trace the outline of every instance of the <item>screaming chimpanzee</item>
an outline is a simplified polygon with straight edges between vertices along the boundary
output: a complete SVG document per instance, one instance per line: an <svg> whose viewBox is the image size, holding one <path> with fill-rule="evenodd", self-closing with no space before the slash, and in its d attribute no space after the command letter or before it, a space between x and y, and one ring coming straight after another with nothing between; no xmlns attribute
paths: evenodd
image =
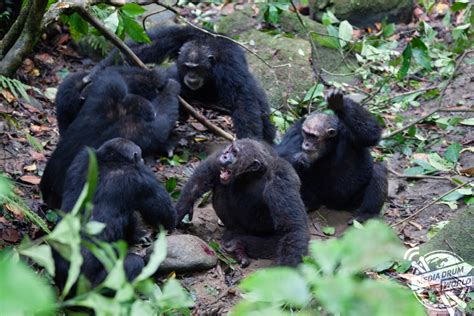
<svg viewBox="0 0 474 316"><path fill-rule="evenodd" d="M159 127L161 139L167 139L173 128L177 119L179 103L178 98L180 87L176 81L167 79L165 71L159 68L148 70L135 67L121 66L107 68L107 71L116 71L121 77L127 86L128 93L136 94L149 100L154 106L157 112L157 117L156 122ZM68 127L76 117L80 111L86 98L91 92L90 86L95 85L96 81L87 86L82 79L88 75L87 71L69 75L59 87L55 102L58 125L60 136L64 135Z"/></svg>
<svg viewBox="0 0 474 316"><path fill-rule="evenodd" d="M137 210L146 223L156 228L160 225L169 230L175 228L177 216L170 197L162 185L157 181L153 172L144 165L140 147L127 139L119 138L114 138L102 144L96 152L98 167L98 184L93 200L93 208L90 219L107 225L97 238L103 241L112 242L124 240L131 244L137 241ZM66 177L67 185L64 189L63 199L61 210L67 213L71 211L80 195L86 180L89 160L87 150L83 149L75 158L68 169ZM105 279L107 273L99 260L88 250L83 245L81 252L84 260L80 270L88 278L92 286L96 286ZM143 259L137 255L129 253L126 258L124 264L128 279L131 280L139 274L144 265ZM59 253L55 253L56 271L56 284L62 289L67 279L69 264Z"/></svg>
<svg viewBox="0 0 474 316"><path fill-rule="evenodd" d="M328 106L337 114L314 113L296 123L288 130L280 144L276 146L277 153L292 164L299 174L302 184L302 197L308 209L314 210L323 205L334 209L357 210L356 219L363 221L379 214L387 195L387 175L385 167L380 163L374 163L368 148L377 144L381 135L381 127L375 118L366 110L358 104L343 96L342 92L334 91L329 94L327 98Z"/></svg>
<svg viewBox="0 0 474 316"><path fill-rule="evenodd" d="M214 106L231 114L238 139L247 137L264 140L272 144L275 136L275 129L270 120L270 108L265 94L249 71L244 51L236 44L227 39L215 36L217 34L208 34L189 26L182 27L174 25L159 28L150 33L152 44L137 45L130 44L133 50L141 60L147 63L161 64L166 58L176 59L176 64L168 70L169 76L178 80L182 86L181 94L187 100L200 102L208 106ZM112 64L118 57L116 49L92 71L91 78L98 71Z"/></svg>
<svg viewBox="0 0 474 316"><path fill-rule="evenodd" d="M301 262L302 256L307 253L309 234L305 209L299 193L300 182L296 173L289 163L278 157L272 148L265 144L249 139L242 139L232 143L222 151L214 154L201 163L181 192L181 196L176 206L179 221L187 214L192 215L194 202L204 193L209 190L213 190L212 202L217 215L222 221L226 228L223 238L225 248L235 253L243 266L249 263L247 256L261 258L272 258L277 257L277 264L293 266Z"/></svg>
<svg viewBox="0 0 474 316"><path fill-rule="evenodd" d="M162 92L168 95L160 99L163 95L158 96L156 102L152 103L142 96L130 93L127 84L121 75L113 69L102 72L88 89L85 101L77 116L67 128L46 166L41 182L40 187L44 200L50 208L60 208L66 170L79 151L85 146L97 148L107 140L117 137L127 138L141 147L145 153L158 152L168 152L170 143L168 138L178 116L178 102L176 98L179 88L179 84L173 80L169 80Z"/></svg>

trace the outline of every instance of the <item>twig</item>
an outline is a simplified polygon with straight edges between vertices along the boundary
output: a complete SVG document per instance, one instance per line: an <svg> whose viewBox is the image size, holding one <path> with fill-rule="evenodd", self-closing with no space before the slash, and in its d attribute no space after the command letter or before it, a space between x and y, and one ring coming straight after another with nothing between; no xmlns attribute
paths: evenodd
<svg viewBox="0 0 474 316"><path fill-rule="evenodd" d="M184 99L180 97L179 96L179 100L181 103L190 114L211 131L216 134L221 136L226 139L232 141L235 139L231 134L225 131L212 123L208 120L201 114L197 111L187 102Z"/></svg>
<svg viewBox="0 0 474 316"><path fill-rule="evenodd" d="M441 105L443 101L446 91L449 85L450 85L454 78L460 65L465 57L469 52L472 52L470 50L466 50L461 56L457 62L455 68L452 73L443 89L439 97L438 108L432 111L411 123L403 127L398 129L391 133L382 137L382 139L385 139L390 138L399 133L408 129L418 123L422 121L436 113L442 110ZM447 108L443 110L445 113L448 109Z"/></svg>
<svg viewBox="0 0 474 316"><path fill-rule="evenodd" d="M104 27L100 21L92 15L82 6L74 6L70 8L73 9L79 14L87 21L91 24L105 37L110 40L113 44L119 48L121 52L131 60L134 65L139 67L143 69L148 69L147 67L135 54L123 41L114 34ZM225 138L229 140L234 140L233 136L211 122L205 117L195 110L190 104L180 97L179 98L180 102L189 113L198 121L205 126L212 132Z"/></svg>
<svg viewBox="0 0 474 316"><path fill-rule="evenodd" d="M423 179L442 180L446 180L454 183L455 184L459 184L456 182L452 179L448 177L442 176L421 175L407 175L401 174L394 170L390 168L387 169L398 178L407 179Z"/></svg>
<svg viewBox="0 0 474 316"><path fill-rule="evenodd" d="M273 68L273 66L269 64L266 60L261 57L255 52L249 48L235 40L229 37L224 35L211 32L203 28L198 26L184 18L177 10L168 5L161 3L161 1L156 1L156 4L172 12L182 21L192 27L200 31L216 38L222 38L227 40L241 47L256 57L265 64L268 68Z"/></svg>
<svg viewBox="0 0 474 316"><path fill-rule="evenodd" d="M412 214L404 219L392 225L392 227L398 226L399 225L407 221L408 220L413 218L426 209L430 207L438 202L443 198L453 192L471 183L474 180L470 180L457 186L457 187L448 191L433 201L429 203Z"/></svg>

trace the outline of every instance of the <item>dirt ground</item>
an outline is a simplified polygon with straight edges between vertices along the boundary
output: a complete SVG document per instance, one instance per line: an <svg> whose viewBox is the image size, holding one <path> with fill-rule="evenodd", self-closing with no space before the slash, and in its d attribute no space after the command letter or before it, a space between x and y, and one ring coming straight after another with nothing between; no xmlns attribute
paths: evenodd
<svg viewBox="0 0 474 316"><path fill-rule="evenodd" d="M11 126L5 121L0 122L1 143L0 158L1 169L15 179L18 187L17 192L26 202L31 209L43 218L47 218L47 210L40 200L38 184L47 160L58 141L58 133L53 102L42 94L34 93L30 102L0 97L0 110L10 114L19 126ZM196 303L194 314L209 313L225 313L238 299L237 282L253 271L271 264L269 260L255 260L244 270L237 265L228 266L221 261L213 270L177 276L191 293ZM46 95L59 84L66 73L90 68L94 63L82 58L66 44L68 38L54 40L54 45L40 44L31 58L26 61L20 71L20 79L37 88ZM437 197L454 188L454 184L444 178L411 180L399 177L390 172L390 189L383 219L392 225L419 209ZM203 153L208 153L222 144L222 140L209 133L197 122L190 120L185 123L179 123L177 130L180 140L176 153L190 152L189 163L172 166L156 157L146 160L163 182L172 177L177 177L179 186L183 185L199 161L197 157ZM448 219L465 206L452 210L446 205L437 204L428 208L411 220L396 228L401 239L408 248L427 241L427 232L434 224ZM3 209L0 215L0 248L19 243L26 234L35 239L42 235L41 230L25 220L22 214L12 209ZM474 67L472 62L462 64L444 99L444 105L451 106L462 100L465 108L474 105ZM219 241L223 229L209 204L202 208L196 207L193 223L185 229L181 229L176 232L194 234L206 241ZM418 124L425 136L442 141L426 151L442 151L454 140L460 142L464 148L473 147L473 127L459 125L450 131L434 130L433 124ZM350 213L321 210L309 213L312 239L332 238L322 235L316 227L332 226L336 228L336 236L341 234L347 226ZM409 160L396 152L386 159L389 168L400 173L409 166ZM437 106L437 100L409 110L404 114L408 117L419 117ZM215 123L228 130L230 130L230 118L205 110L205 115ZM457 170L474 166L474 153L465 150L461 155ZM33 135L43 146L45 150L39 150L26 135ZM470 117L464 113L442 113L439 115ZM464 59L473 61L474 53ZM462 181L467 179L459 176Z"/></svg>

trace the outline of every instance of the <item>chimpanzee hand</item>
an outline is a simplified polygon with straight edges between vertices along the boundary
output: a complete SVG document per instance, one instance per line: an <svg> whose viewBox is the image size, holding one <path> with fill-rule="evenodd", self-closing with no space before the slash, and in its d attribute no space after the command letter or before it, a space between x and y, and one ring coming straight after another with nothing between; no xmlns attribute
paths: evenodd
<svg viewBox="0 0 474 316"><path fill-rule="evenodd" d="M344 99L342 91L338 89L332 89L327 93L326 97L326 101L328 104L328 108L332 110L337 113L339 112L340 113L344 111Z"/></svg>

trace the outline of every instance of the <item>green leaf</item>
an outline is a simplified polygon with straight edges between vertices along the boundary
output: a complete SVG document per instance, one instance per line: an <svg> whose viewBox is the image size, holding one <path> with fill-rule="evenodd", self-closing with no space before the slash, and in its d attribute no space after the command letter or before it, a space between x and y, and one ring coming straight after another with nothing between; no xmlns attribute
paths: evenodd
<svg viewBox="0 0 474 316"><path fill-rule="evenodd" d="M131 17L134 17L142 14L146 12L146 10L139 5L135 3L127 3L119 9L121 11Z"/></svg>
<svg viewBox="0 0 474 316"><path fill-rule="evenodd" d="M438 170L443 171L450 171L453 167L453 165L444 159L439 156L440 155L436 153L432 153L428 155L428 160L431 165Z"/></svg>
<svg viewBox="0 0 474 316"><path fill-rule="evenodd" d="M55 315L54 306L55 306L53 289L49 286L47 282L21 261L15 261L8 253L4 252L0 254L0 303L2 315Z"/></svg>
<svg viewBox="0 0 474 316"><path fill-rule="evenodd" d="M431 62L431 58L429 56L428 49L427 47L420 38L413 38L411 42L412 51L415 61L428 71L432 70Z"/></svg>
<svg viewBox="0 0 474 316"><path fill-rule="evenodd" d="M452 12L456 12L465 9L467 7L469 0L460 0L458 1L457 1L451 5L451 10Z"/></svg>
<svg viewBox="0 0 474 316"><path fill-rule="evenodd" d="M308 286L302 276L296 271L290 268L284 267L274 267L258 271L249 276L242 281L239 286L245 293L245 299L252 301L260 301L275 304L287 304L294 307L302 307L308 303L310 299L310 294Z"/></svg>
<svg viewBox="0 0 474 316"><path fill-rule="evenodd" d="M44 148L39 140L32 136L28 133L25 133L26 137L29 143L36 151L41 153L44 152Z"/></svg>
<svg viewBox="0 0 474 316"><path fill-rule="evenodd" d="M345 47L352 39L353 28L351 24L347 21L345 20L340 23L338 37L339 35L339 43L341 47Z"/></svg>
<svg viewBox="0 0 474 316"><path fill-rule="evenodd" d="M169 193L173 192L175 189L177 185L177 179L176 177L172 177L168 179L165 185L166 191Z"/></svg>
<svg viewBox="0 0 474 316"><path fill-rule="evenodd" d="M70 33L75 42L76 41L79 40L80 37L84 35L88 34L89 28L89 27L88 23L76 12L69 16L68 21Z"/></svg>
<svg viewBox="0 0 474 316"><path fill-rule="evenodd" d="M396 27L394 23L392 23L384 25L382 30L383 32L383 36L386 38L392 36L395 32L396 31Z"/></svg>
<svg viewBox="0 0 474 316"><path fill-rule="evenodd" d="M151 43L150 39L141 25L140 25L133 19L126 15L122 15L124 29L125 33L129 35L135 42L142 43Z"/></svg>
<svg viewBox="0 0 474 316"><path fill-rule="evenodd" d="M340 48L338 39L331 36L327 36L314 33L311 33L312 38L316 41L322 46L330 48L336 49Z"/></svg>
<svg viewBox="0 0 474 316"><path fill-rule="evenodd" d="M97 235L99 234L105 229L106 225L104 223L96 221L88 221L85 228L87 234L92 235Z"/></svg>
<svg viewBox="0 0 474 316"><path fill-rule="evenodd" d="M471 118L460 121L460 124L470 126L474 126L474 117L472 118Z"/></svg>
<svg viewBox="0 0 474 316"><path fill-rule="evenodd" d="M410 168L409 168L404 171L404 175L408 176L421 175L425 174L425 169L421 167L412 167Z"/></svg>
<svg viewBox="0 0 474 316"><path fill-rule="evenodd" d="M114 33L115 33L119 24L118 13L118 11L114 11L113 13L109 15L106 19L103 20L104 24L105 27L110 31Z"/></svg>
<svg viewBox="0 0 474 316"><path fill-rule="evenodd" d="M452 143L447 149L444 155L447 160L452 163L457 163L462 147L458 142L454 142L456 143Z"/></svg>
<svg viewBox="0 0 474 316"><path fill-rule="evenodd" d="M164 231L162 230L159 234L158 240L155 241L153 248L153 252L150 257L148 263L134 281L135 284L146 279L154 274L166 256L167 248L167 243Z"/></svg>
<svg viewBox="0 0 474 316"><path fill-rule="evenodd" d="M309 89L304 97L303 102L308 102L311 100L313 100L318 97L322 97L324 96L323 91L324 93L324 87L322 84L318 84L313 86Z"/></svg>
<svg viewBox="0 0 474 316"><path fill-rule="evenodd" d="M46 270L51 276L55 276L55 267L51 249L50 245L40 245L36 246L32 246L25 249L19 249L19 253L24 256L26 256L30 258L38 264L46 269Z"/></svg>
<svg viewBox="0 0 474 316"><path fill-rule="evenodd" d="M408 43L408 44L402 54L402 64L397 75L397 76L399 80L405 77L408 72L411 62L412 57L413 55L411 43Z"/></svg>
<svg viewBox="0 0 474 316"><path fill-rule="evenodd" d="M335 227L329 226L327 226L322 228L323 233L327 235L334 235L335 231Z"/></svg>
<svg viewBox="0 0 474 316"><path fill-rule="evenodd" d="M194 306L194 302L189 295L184 289L181 285L178 280L172 278L167 281L163 287L161 295L157 298L160 302L160 306L165 309L180 310L186 309Z"/></svg>

